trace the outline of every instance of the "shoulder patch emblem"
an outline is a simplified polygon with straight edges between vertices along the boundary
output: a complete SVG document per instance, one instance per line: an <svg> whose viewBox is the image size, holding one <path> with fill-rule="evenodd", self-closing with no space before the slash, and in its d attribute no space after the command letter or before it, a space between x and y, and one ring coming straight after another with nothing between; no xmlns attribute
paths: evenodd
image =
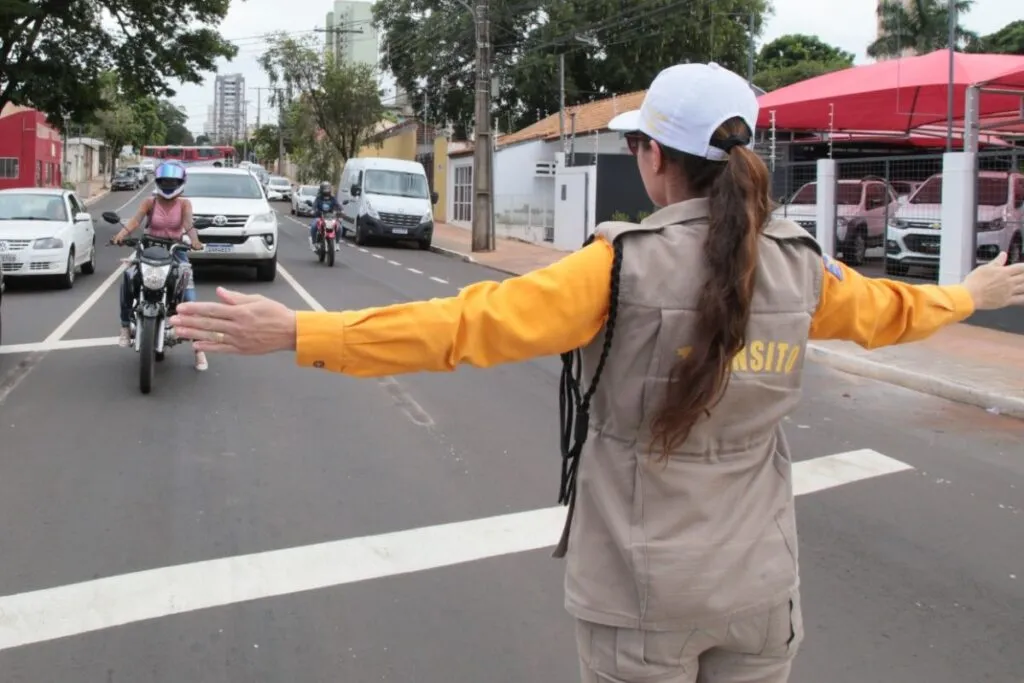
<svg viewBox="0 0 1024 683"><path fill-rule="evenodd" d="M822 259L826 270L840 281L844 279L843 272L837 263L827 254L823 254Z"/></svg>

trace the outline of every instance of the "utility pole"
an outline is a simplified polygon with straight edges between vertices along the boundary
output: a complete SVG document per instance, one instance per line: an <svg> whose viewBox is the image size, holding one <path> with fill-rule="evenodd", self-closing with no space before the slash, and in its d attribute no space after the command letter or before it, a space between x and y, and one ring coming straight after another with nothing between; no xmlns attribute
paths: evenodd
<svg viewBox="0 0 1024 683"><path fill-rule="evenodd" d="M247 114L248 112L248 106L251 100L243 100L242 104L243 106L243 127L244 133L243 156L242 161L249 161L249 145L248 122Z"/></svg>
<svg viewBox="0 0 1024 683"><path fill-rule="evenodd" d="M284 135L284 97L282 89L277 89L276 94L278 102L278 139L279 145L277 169L279 175L284 176L284 158L285 154Z"/></svg>
<svg viewBox="0 0 1024 683"><path fill-rule="evenodd" d="M491 251L495 248L493 217L493 148L490 116L491 112L491 64L489 28L489 0L478 0L473 15L476 31L477 56L476 65L476 91L474 157L474 198L472 220L472 252Z"/></svg>
<svg viewBox="0 0 1024 683"><path fill-rule="evenodd" d="M63 117L63 139L62 162L60 181L63 186L68 181L68 178L70 167L68 159L68 136L70 132L70 116L66 113Z"/></svg>
<svg viewBox="0 0 1024 683"><path fill-rule="evenodd" d="M565 125L565 52L559 53L559 80L560 84L559 107L559 127L561 150L564 154L566 151Z"/></svg>
<svg viewBox="0 0 1024 683"><path fill-rule="evenodd" d="M753 84L755 55L755 16L752 11L749 16L749 36L748 59L747 69L748 73L748 83Z"/></svg>
<svg viewBox="0 0 1024 683"><path fill-rule="evenodd" d="M360 34L364 33L362 28L357 30L341 28L340 26L321 29L315 27L314 31L324 33L332 36L331 41L331 46L334 58L334 63L338 64L341 62L339 41L336 38L336 36L346 34Z"/></svg>

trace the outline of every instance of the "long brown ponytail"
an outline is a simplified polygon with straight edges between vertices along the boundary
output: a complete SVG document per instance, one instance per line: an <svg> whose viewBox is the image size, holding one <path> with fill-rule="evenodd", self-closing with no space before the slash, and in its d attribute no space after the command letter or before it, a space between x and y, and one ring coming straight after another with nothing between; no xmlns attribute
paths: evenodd
<svg viewBox="0 0 1024 683"><path fill-rule="evenodd" d="M671 372L663 406L652 423L652 435L662 451L662 459L667 459L670 451L685 441L696 422L720 401L729 381L732 359L745 345L755 281L759 236L770 217L769 176L764 162L746 146L753 135L742 119L734 118L722 125L714 134L711 144L728 149L729 157L725 163L667 150L669 158L679 164L693 194L708 197L710 225L704 251L709 276L702 289L691 351L674 366ZM726 141L745 144L723 145Z"/></svg>

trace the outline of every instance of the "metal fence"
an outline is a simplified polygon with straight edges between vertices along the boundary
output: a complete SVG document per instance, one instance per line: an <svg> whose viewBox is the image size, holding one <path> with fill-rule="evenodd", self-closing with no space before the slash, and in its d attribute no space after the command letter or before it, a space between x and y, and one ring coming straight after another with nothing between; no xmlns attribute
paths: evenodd
<svg viewBox="0 0 1024 683"><path fill-rule="evenodd" d="M553 187L551 192L541 196L529 195L508 195L498 194L494 196L495 230L498 236L514 238L537 243L551 241L554 222L554 199Z"/></svg>
<svg viewBox="0 0 1024 683"><path fill-rule="evenodd" d="M923 155L836 160L835 255L870 276L897 276L934 281L937 277L941 249L942 195L942 153ZM1011 260L1021 261L1022 223L1024 216L1024 149L1008 148L978 154L976 181L976 255L979 262L990 260L1002 250L1007 251ZM817 161L776 163L772 179L772 196L780 205L776 213L795 221L817 236Z"/></svg>

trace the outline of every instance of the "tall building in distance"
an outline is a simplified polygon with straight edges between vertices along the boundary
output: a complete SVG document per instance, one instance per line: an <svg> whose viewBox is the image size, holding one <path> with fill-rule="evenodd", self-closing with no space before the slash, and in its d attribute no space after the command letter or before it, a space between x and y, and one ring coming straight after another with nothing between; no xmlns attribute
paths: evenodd
<svg viewBox="0 0 1024 683"><path fill-rule="evenodd" d="M366 64L376 69L380 67L378 30L373 26L372 3L355 0L334 0L333 11L326 13L326 44L328 52L335 55L337 60L341 62Z"/></svg>
<svg viewBox="0 0 1024 683"><path fill-rule="evenodd" d="M245 92L245 80L242 74L237 74L216 75L213 111L213 124L214 134L218 142L222 144L229 144L244 138L245 130L244 100Z"/></svg>

